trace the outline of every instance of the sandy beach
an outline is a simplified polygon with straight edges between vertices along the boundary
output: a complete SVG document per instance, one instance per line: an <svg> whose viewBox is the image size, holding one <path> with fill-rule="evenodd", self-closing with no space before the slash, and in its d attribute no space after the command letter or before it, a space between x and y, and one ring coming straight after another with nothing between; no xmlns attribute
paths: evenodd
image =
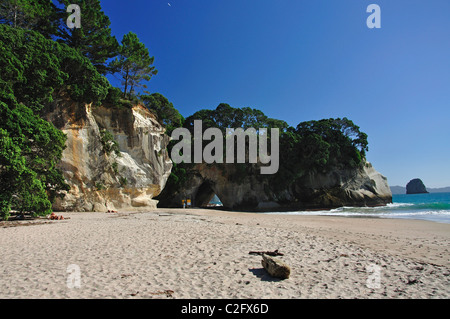
<svg viewBox="0 0 450 319"><path fill-rule="evenodd" d="M0 279L0 298L235 298L239 299L276 298L450 298L450 225L425 221L321 216L270 215L194 209L159 209L151 212L90 213L58 213L69 219L52 221L46 219L0 223L1 274ZM285 255L279 258L291 267L290 279L280 280L270 277L261 266L261 256L248 254L252 251L273 251L277 249Z"/></svg>

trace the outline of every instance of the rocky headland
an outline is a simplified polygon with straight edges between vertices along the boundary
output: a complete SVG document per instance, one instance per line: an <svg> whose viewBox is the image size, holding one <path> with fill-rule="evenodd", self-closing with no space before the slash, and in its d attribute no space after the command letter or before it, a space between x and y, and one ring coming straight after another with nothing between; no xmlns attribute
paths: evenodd
<svg viewBox="0 0 450 319"><path fill-rule="evenodd" d="M361 165L353 168L343 167L320 172L314 171L305 172L293 182L274 184L273 178L261 176L258 165L196 164L187 169L186 182L177 188L165 187L173 168L167 150L171 138L165 132L165 128L153 113L143 106L99 106L77 103L61 98L46 110L46 118L67 135L66 147L59 165L70 188L63 199L57 199L52 208L57 211L149 210L159 207L183 207L182 199L191 199L194 207L205 207L216 193L225 208L238 211L278 211L308 209L326 209L344 206L381 206L392 202L392 194L385 177L374 169L372 165L364 160Z"/></svg>
<svg viewBox="0 0 450 319"><path fill-rule="evenodd" d="M256 169L253 174L248 172L242 175L240 180L235 180L237 166L230 165L226 166L196 164L188 173L188 181L177 191L164 190L158 198L160 202L160 207L182 207L182 199L191 199L195 207L205 207L215 194L219 197L225 209L251 211L278 211L308 209L327 209L345 206L382 206L392 202L392 195L385 176L376 171L370 163L366 162L363 166L353 169L334 170L327 173L309 173L304 176L282 190L272 187L270 178L261 177Z"/></svg>

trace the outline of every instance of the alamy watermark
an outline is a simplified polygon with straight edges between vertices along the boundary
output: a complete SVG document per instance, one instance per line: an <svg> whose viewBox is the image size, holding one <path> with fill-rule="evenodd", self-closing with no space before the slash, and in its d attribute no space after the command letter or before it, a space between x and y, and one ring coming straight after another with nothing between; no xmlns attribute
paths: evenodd
<svg viewBox="0 0 450 319"><path fill-rule="evenodd" d="M77 288L81 288L81 270L79 266L75 264L72 264L67 267L66 271L68 274L66 283L68 288L71 289Z"/></svg>
<svg viewBox="0 0 450 319"><path fill-rule="evenodd" d="M375 4L370 4L367 8L366 13L371 13L367 19L366 21L367 27L371 29L376 28L381 28L381 9L379 5Z"/></svg>
<svg viewBox="0 0 450 319"><path fill-rule="evenodd" d="M192 157L192 136L190 132L187 128L177 128L172 133L172 140L181 140L172 148L171 155L172 161L177 164L182 163L202 163L203 161L209 164L214 163L235 163L235 157L237 163L245 163L247 151L246 146L246 136L248 139L248 162L254 164L259 163L271 165L260 167L261 174L274 174L278 172L279 166L279 128L270 128L271 151L269 156L267 147L268 141L268 133L266 128L262 128L258 130L254 128L249 128L245 131L241 128L227 128L225 135L225 159L223 149L224 137L222 131L218 128L208 128L203 132L201 120L194 120L194 127L193 160ZM203 141L209 141L215 139L202 149Z"/></svg>
<svg viewBox="0 0 450 319"><path fill-rule="evenodd" d="M366 287L370 289L380 289L381 287L381 267L375 264L369 264L366 268L366 272L370 274L369 275L366 281Z"/></svg>
<svg viewBox="0 0 450 319"><path fill-rule="evenodd" d="M70 4L67 8L66 12L71 13L72 13L67 19L66 23L67 25L70 29L77 28L81 28L81 10L79 5L75 4Z"/></svg>
<svg viewBox="0 0 450 319"><path fill-rule="evenodd" d="M371 13L367 19L366 22L367 27L371 29L376 28L381 28L381 7L377 4L370 4L366 10L367 13ZM79 5L75 4L70 4L67 8L66 12L71 13L66 22L67 26L71 29L76 28L81 28L81 9Z"/></svg>

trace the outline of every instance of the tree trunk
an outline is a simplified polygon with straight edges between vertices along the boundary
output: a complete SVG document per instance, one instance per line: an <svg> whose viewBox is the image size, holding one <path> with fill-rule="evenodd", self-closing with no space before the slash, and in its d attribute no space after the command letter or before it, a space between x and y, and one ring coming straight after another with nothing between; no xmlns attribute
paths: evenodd
<svg viewBox="0 0 450 319"><path fill-rule="evenodd" d="M17 26L17 12L18 8L16 5L14 8L14 28L18 27Z"/></svg>
<svg viewBox="0 0 450 319"><path fill-rule="evenodd" d="M129 71L127 67L125 79L124 98L126 99L127 92L128 86L129 75Z"/></svg>

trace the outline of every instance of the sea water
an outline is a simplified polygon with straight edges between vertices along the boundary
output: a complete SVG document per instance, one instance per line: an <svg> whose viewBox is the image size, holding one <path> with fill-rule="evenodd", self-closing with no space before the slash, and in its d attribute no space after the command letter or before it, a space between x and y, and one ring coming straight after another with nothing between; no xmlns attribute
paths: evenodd
<svg viewBox="0 0 450 319"><path fill-rule="evenodd" d="M272 214L312 215L326 215L335 216L358 217L390 218L413 219L418 219L444 223L450 223L450 193L430 193L426 194L409 194L393 195L393 203L386 206L376 207L344 207L323 211L304 211L281 213L269 213Z"/></svg>

